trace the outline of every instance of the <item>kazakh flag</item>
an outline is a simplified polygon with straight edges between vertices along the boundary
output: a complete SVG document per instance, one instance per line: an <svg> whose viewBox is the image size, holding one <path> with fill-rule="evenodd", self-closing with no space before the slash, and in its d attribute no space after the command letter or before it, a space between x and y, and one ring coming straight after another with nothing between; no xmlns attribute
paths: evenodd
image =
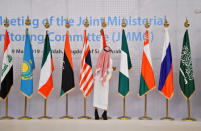
<svg viewBox="0 0 201 131"><path fill-rule="evenodd" d="M26 34L24 50L24 54L22 67L21 82L21 87L20 89L22 94L29 98L31 98L31 97L33 93L33 71L35 67L34 59L33 54L32 47L28 31L28 29L26 29Z"/></svg>
<svg viewBox="0 0 201 131"><path fill-rule="evenodd" d="M129 90L129 76L128 69L129 71L132 67L131 60L128 48L127 41L124 29L122 32L122 38L121 53L120 69L119 76L119 84L118 91L120 95L124 97L128 94Z"/></svg>

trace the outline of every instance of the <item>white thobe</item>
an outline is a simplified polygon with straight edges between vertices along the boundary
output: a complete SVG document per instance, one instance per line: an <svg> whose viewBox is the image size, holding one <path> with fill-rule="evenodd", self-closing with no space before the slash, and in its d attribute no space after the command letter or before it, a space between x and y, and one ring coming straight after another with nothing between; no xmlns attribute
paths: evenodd
<svg viewBox="0 0 201 131"><path fill-rule="evenodd" d="M112 68L112 61L110 58L110 67L108 69L106 76L106 81L105 81L103 85L102 83L102 79L104 78L101 78L101 73L100 69L97 69L96 71L96 75L94 79L94 93L93 106L99 108L106 110L107 110L108 105L108 101L109 87L109 82L112 76L113 69Z"/></svg>

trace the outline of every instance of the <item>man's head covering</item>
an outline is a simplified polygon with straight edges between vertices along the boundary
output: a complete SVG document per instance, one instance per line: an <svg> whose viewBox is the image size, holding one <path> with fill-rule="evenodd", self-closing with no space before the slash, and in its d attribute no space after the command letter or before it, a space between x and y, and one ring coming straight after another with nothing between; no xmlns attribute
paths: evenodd
<svg viewBox="0 0 201 131"><path fill-rule="evenodd" d="M110 47L107 46L103 48L100 53L98 57L98 60L96 66L96 71L99 70L100 70L101 74L101 78L103 78L102 81L102 85L104 85L104 83L106 80L108 68L110 67L110 57L111 51Z"/></svg>

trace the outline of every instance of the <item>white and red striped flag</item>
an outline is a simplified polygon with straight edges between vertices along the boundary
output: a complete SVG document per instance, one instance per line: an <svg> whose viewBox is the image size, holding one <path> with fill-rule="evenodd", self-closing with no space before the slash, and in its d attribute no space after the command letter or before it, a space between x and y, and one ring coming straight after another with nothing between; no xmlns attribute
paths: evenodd
<svg viewBox="0 0 201 131"><path fill-rule="evenodd" d="M88 42L87 44L88 38L88 36L86 34L86 29L84 32L84 40L82 52L81 62L80 77L80 83L79 81L80 86L80 90L84 92L83 93L84 97L88 97L88 96L92 90L93 88L93 79L92 66L90 52L90 48Z"/></svg>

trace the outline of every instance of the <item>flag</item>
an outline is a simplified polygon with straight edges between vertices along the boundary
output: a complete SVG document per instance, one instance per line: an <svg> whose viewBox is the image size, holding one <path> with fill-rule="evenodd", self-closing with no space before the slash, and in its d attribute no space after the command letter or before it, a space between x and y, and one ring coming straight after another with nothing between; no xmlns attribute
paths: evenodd
<svg viewBox="0 0 201 131"><path fill-rule="evenodd" d="M118 91L120 95L124 97L128 94L129 90L129 76L128 69L129 71L132 67L131 60L128 47L127 42L127 40L124 29L122 32L122 38L121 53L120 69L119 76L119 80Z"/></svg>
<svg viewBox="0 0 201 131"><path fill-rule="evenodd" d="M8 33L6 29L5 35L4 48L3 56L3 60L1 76L1 82L0 97L2 100L6 100L13 85L13 59L11 50L11 46Z"/></svg>
<svg viewBox="0 0 201 131"><path fill-rule="evenodd" d="M62 75L62 82L60 95L61 97L68 93L73 89L74 89L75 84L74 81L74 75L73 66L71 52L69 37L69 33L67 30L66 37L66 38L64 50L63 64Z"/></svg>
<svg viewBox="0 0 201 131"><path fill-rule="evenodd" d="M105 30L101 29L101 33L103 42L103 48L107 46L105 35L104 31Z"/></svg>
<svg viewBox="0 0 201 131"><path fill-rule="evenodd" d="M173 87L173 74L172 59L171 48L169 36L167 27L166 29L165 27L165 37L163 51L162 55L162 59L160 73L159 85L158 90L168 99L172 97L173 95L174 88Z"/></svg>
<svg viewBox="0 0 201 131"><path fill-rule="evenodd" d="M149 33L147 29L145 33L145 38L144 45L142 61L141 70L140 85L139 92L139 96L145 95L146 94L150 91L155 88L155 84L154 75L152 68L152 64L150 51L149 46Z"/></svg>
<svg viewBox="0 0 201 131"><path fill-rule="evenodd" d="M80 75L80 79L79 83L80 85L80 89L83 93L84 97L87 97L90 93L93 88L93 79L92 66L90 52L90 48L88 42L87 44L88 38L88 36L86 34L86 29L84 32L84 40L82 52L81 63Z"/></svg>
<svg viewBox="0 0 201 131"><path fill-rule="evenodd" d="M40 94L46 99L47 99L51 92L53 88L53 83L52 74L54 70L53 60L52 57L50 44L49 39L48 33L46 33L45 42L44 46L42 62L40 76L38 92Z"/></svg>
<svg viewBox="0 0 201 131"><path fill-rule="evenodd" d="M24 95L29 98L32 96L33 92L33 70L35 69L35 65L34 60L32 47L29 34L28 31L28 29L26 29L26 34L24 50L23 62L22 66L21 81L21 85L20 92Z"/></svg>
<svg viewBox="0 0 201 131"><path fill-rule="evenodd" d="M184 35L183 44L181 55L180 66L179 80L180 86L180 87L182 91L184 96L189 99L192 95L195 90L194 80L192 64L191 53L190 47L190 43L189 38L188 31L187 29Z"/></svg>

